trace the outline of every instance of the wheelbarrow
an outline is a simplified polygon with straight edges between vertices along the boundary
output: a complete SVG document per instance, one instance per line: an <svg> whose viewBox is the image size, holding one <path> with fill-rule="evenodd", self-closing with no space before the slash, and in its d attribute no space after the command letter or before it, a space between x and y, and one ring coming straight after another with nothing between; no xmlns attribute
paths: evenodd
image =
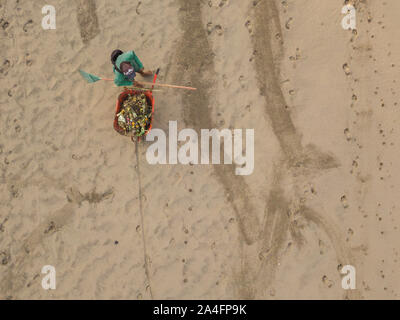
<svg viewBox="0 0 400 320"><path fill-rule="evenodd" d="M118 121L118 116L116 116L120 113L122 106L123 102L124 102L128 95L138 95L145 94L148 104L151 105L152 111L150 119L150 123L142 136L131 135L132 142L136 137L138 142L140 139L145 137L151 130L154 116L154 111L155 101L152 90L153 90L154 86L152 88L144 92L139 90L131 89L124 90L118 97L116 104L116 108L113 126L118 133L122 135L127 136L125 130L119 126ZM157 77L159 73L160 69L157 69L153 79L153 84L155 84Z"/></svg>

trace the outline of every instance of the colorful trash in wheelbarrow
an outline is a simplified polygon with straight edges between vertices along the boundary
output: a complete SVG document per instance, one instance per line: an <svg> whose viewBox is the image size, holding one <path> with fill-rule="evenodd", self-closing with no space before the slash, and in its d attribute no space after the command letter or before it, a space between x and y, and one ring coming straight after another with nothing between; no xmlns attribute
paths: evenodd
<svg viewBox="0 0 400 320"><path fill-rule="evenodd" d="M151 91L142 92L131 89L123 92L120 95L117 102L116 113L114 121L114 127L116 131L122 135L133 137L141 137L148 133L151 129L154 109L154 98Z"/></svg>
<svg viewBox="0 0 400 320"><path fill-rule="evenodd" d="M114 122L114 129L122 135L134 138L135 137L139 139L149 133L152 127L152 123L154 111L154 98L151 90L145 91L145 92L133 89L127 89L120 94L117 101ZM154 77L153 83L155 83L159 71L158 69Z"/></svg>

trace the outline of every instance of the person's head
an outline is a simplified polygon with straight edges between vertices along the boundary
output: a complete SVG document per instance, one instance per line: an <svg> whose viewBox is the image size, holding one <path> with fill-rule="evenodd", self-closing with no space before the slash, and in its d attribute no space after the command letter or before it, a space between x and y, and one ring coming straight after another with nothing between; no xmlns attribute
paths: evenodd
<svg viewBox="0 0 400 320"><path fill-rule="evenodd" d="M122 53L123 55L123 51L122 51L118 49L117 49L113 51L111 55L111 61L114 66L115 64L117 59Z"/></svg>
<svg viewBox="0 0 400 320"><path fill-rule="evenodd" d="M117 71L123 74L126 79L130 81L133 81L136 75L136 74L132 65L128 62L123 62L119 65L117 67L116 62L117 60L120 55L123 54L123 51L117 49L112 52L111 57L111 61Z"/></svg>
<svg viewBox="0 0 400 320"><path fill-rule="evenodd" d="M127 80L132 81L135 79L136 75L134 68L129 62L122 62L120 65L120 69L123 74Z"/></svg>

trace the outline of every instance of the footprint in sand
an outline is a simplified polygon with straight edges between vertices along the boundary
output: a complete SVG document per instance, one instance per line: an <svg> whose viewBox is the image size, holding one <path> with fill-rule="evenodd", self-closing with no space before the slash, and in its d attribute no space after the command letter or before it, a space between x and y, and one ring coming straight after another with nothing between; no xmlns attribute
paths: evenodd
<svg viewBox="0 0 400 320"><path fill-rule="evenodd" d="M354 235L354 230L351 228L349 228L347 232L348 236L350 237Z"/></svg>
<svg viewBox="0 0 400 320"><path fill-rule="evenodd" d="M344 131L345 136L347 141L351 141L352 139L352 137L349 129L347 128L345 128Z"/></svg>
<svg viewBox="0 0 400 320"><path fill-rule="evenodd" d="M294 18L290 17L285 24L286 29L289 30L290 30L290 29L293 19Z"/></svg>
<svg viewBox="0 0 400 320"><path fill-rule="evenodd" d="M242 89L245 89L247 84L245 80L245 78L242 74L239 78L239 82L241 86Z"/></svg>
<svg viewBox="0 0 400 320"><path fill-rule="evenodd" d="M228 2L228 0L221 0L219 4L219 7L221 7L225 6Z"/></svg>
<svg viewBox="0 0 400 320"><path fill-rule="evenodd" d="M346 63L344 64L343 65L343 69L347 77L348 76L351 74L351 73L349 65Z"/></svg>
<svg viewBox="0 0 400 320"><path fill-rule="evenodd" d="M11 64L9 60L7 59L5 60L4 60L3 64L0 68L0 74L2 74L6 76L7 75L9 70L11 66Z"/></svg>
<svg viewBox="0 0 400 320"><path fill-rule="evenodd" d="M318 244L319 246L320 251L320 255L323 255L325 252L327 247L325 243L320 239Z"/></svg>
<svg viewBox="0 0 400 320"><path fill-rule="evenodd" d="M334 282L332 280L328 279L328 278L325 274L322 278L322 280L323 284L329 288L331 288L333 286Z"/></svg>
<svg viewBox="0 0 400 320"><path fill-rule="evenodd" d="M32 27L33 25L33 20L31 19L29 20L25 23L23 27L23 31L27 33Z"/></svg>
<svg viewBox="0 0 400 320"><path fill-rule="evenodd" d="M5 30L8 28L9 24L9 22L4 20L4 19L1 18L0 21L0 25L4 31Z"/></svg>
<svg viewBox="0 0 400 320"><path fill-rule="evenodd" d="M208 5L211 9L213 7L217 7L221 8L228 4L229 2L229 0L221 0L218 4L218 0L210 0L208 1Z"/></svg>
<svg viewBox="0 0 400 320"><path fill-rule="evenodd" d="M207 23L207 25L206 29L209 36L213 31L214 29L213 24L214 23L211 22Z"/></svg>
<svg viewBox="0 0 400 320"><path fill-rule="evenodd" d="M0 254L0 262L2 265L6 265L10 262L11 258L11 256L9 252L7 251L1 251Z"/></svg>
<svg viewBox="0 0 400 320"><path fill-rule="evenodd" d="M250 20L247 20L245 24L245 26L248 30L248 31L251 35L253 32L253 30L252 25Z"/></svg>
<svg viewBox="0 0 400 320"><path fill-rule="evenodd" d="M58 228L57 227L54 221L50 221L47 225L46 229L42 232L45 234L52 234L56 232Z"/></svg>
<svg viewBox="0 0 400 320"><path fill-rule="evenodd" d="M26 53L25 58L25 63L28 67L31 66L32 66L33 62L29 53Z"/></svg>
<svg viewBox="0 0 400 320"><path fill-rule="evenodd" d="M21 197L22 194L21 193L18 188L14 185L10 185L12 186L9 188L10 193L13 198L17 198Z"/></svg>
<svg viewBox="0 0 400 320"><path fill-rule="evenodd" d="M2 223L0 223L0 232L4 232L5 230L5 226L4 226L7 221L8 221L8 217L7 219L6 217Z"/></svg>
<svg viewBox="0 0 400 320"><path fill-rule="evenodd" d="M356 160L353 160L352 164L352 168L350 172L351 174L355 173L359 165L357 160L358 158L357 156Z"/></svg>
<svg viewBox="0 0 400 320"><path fill-rule="evenodd" d="M249 57L249 62L252 62L254 60L257 53L257 52L258 51L254 50L250 58Z"/></svg>
<svg viewBox="0 0 400 320"><path fill-rule="evenodd" d="M215 31L217 35L221 36L223 33L223 29L221 25L215 25L214 27L212 22L208 22L206 28L208 36L209 35L210 35Z"/></svg>
<svg viewBox="0 0 400 320"><path fill-rule="evenodd" d="M349 207L346 195L343 195L341 198L341 202L344 208L347 209Z"/></svg>
<svg viewBox="0 0 400 320"><path fill-rule="evenodd" d="M217 34L217 35L221 36L223 33L223 29L221 25L217 25L215 26L215 30Z"/></svg>
<svg viewBox="0 0 400 320"><path fill-rule="evenodd" d="M140 7L142 3L143 2L139 1L136 8L136 12L139 16L140 14Z"/></svg>

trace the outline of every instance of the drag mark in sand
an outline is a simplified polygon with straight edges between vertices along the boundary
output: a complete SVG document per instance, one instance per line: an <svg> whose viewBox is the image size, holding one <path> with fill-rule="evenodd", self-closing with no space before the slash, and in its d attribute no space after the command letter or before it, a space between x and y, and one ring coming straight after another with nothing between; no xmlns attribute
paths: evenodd
<svg viewBox="0 0 400 320"><path fill-rule="evenodd" d="M214 59L214 55L207 38L207 31L203 25L201 13L201 5L202 1L196 0L190 1L184 0L180 0L180 24L183 31L183 35L176 53L177 59L175 70L175 82L182 81L182 78L189 82L191 86L198 88L197 91L183 93L183 113L185 124L191 126L198 131L202 129L211 129L217 127L211 118L209 107L214 94L213 89L215 80ZM214 170L218 179L223 186L226 195L233 208L237 218L240 232L247 245L253 244L259 225L259 221L253 208L246 195L249 194L247 185L242 176L235 176L233 166L215 166ZM221 144L221 152L223 152L223 144Z"/></svg>
<svg viewBox="0 0 400 320"><path fill-rule="evenodd" d="M330 239L335 250L339 263L349 263L351 256L349 249L344 245L339 232L332 222L325 217L300 203L300 196L296 185L291 198L285 196L280 186L282 172L288 172L297 181L306 180L309 176L331 168L335 168L339 166L335 158L328 154L323 153L314 146L310 145L302 147L301 138L292 121L289 111L285 108L286 104L280 84L279 73L279 64L283 49L281 39L282 33L278 10L275 1L265 0L253 3L255 23L255 29L252 37L253 47L256 52L255 61L260 94L265 97L265 112L271 123L273 131L280 144L283 154L283 161L288 170L281 168L274 171L276 175L266 208L266 214L264 230L260 237L261 252L265 252L257 275L255 279L258 290L265 290L271 284L278 264L279 254L285 243L286 237L289 231L294 239L301 240L300 230L295 230L291 221L294 213L299 214L309 223L313 223L325 232Z"/></svg>
<svg viewBox="0 0 400 320"><path fill-rule="evenodd" d="M237 283L239 295L245 298L255 298L262 295L270 285L278 265L279 255L286 241L289 231L294 239L300 241L302 237L300 232L293 224L293 211L303 213L304 219L315 224L326 232L334 245L339 262L349 261L350 253L342 243L340 234L330 221L310 209L300 205L299 196L296 191L289 199L281 186L282 179L288 176L288 169L290 177L306 177L311 174L316 174L323 170L339 167L335 158L318 150L315 146L309 145L303 148L300 135L297 131L289 114L285 107L285 100L280 85L278 68L282 45L273 46L271 35L282 34L280 28L279 13L273 1L252 2L255 7L255 31L252 35L257 73L257 78L260 91L266 102L265 115L270 119L273 131L280 144L283 154L283 166L276 168L271 191L265 209L265 222L262 229L252 204L247 196L249 192L243 177L235 177L231 168L227 166L213 167L216 175L221 183L237 217L240 233L245 243L240 243L242 257L242 270ZM177 67L175 67L175 81L184 79L199 90L195 92L187 92L183 94L183 116L186 124L192 126L196 130L213 127L209 106L214 95L213 84L216 80L214 68L214 55L207 38L207 31L203 25L201 17L201 1L189 1L181 0L179 13L183 36L177 50ZM252 244L257 244L259 253L256 258L252 253ZM253 265L258 266L258 271L250 272Z"/></svg>
<svg viewBox="0 0 400 320"><path fill-rule="evenodd" d="M94 0L76 0L77 8L77 17L78 23L80 30L81 37L84 44L88 44L90 40L96 37L100 32L97 14L96 11L96 5Z"/></svg>
<svg viewBox="0 0 400 320"><path fill-rule="evenodd" d="M143 203L142 196L143 198L141 179L140 171L139 146L139 142L136 142L135 154L136 154L136 163L138 181L139 193L139 208L141 221L142 237L143 248L144 260L145 272L148 284L151 299L153 299L153 295L150 276L150 270L148 260L147 249L145 235L144 221L143 210Z"/></svg>
<svg viewBox="0 0 400 320"><path fill-rule="evenodd" d="M282 44L277 41L275 35L281 37L282 33L279 17L279 13L274 1L259 1L254 8L255 12L255 27L253 35L251 36L255 53L255 66L260 93L266 99L266 106L265 111L267 116L271 121L272 128L278 140L289 166L292 167L308 167L314 169L326 169L338 167L337 161L332 156L322 153L313 146L308 146L304 149L301 142L301 136L297 131L290 116L290 112L285 108L286 104L281 88L279 73L279 60L283 51Z"/></svg>

